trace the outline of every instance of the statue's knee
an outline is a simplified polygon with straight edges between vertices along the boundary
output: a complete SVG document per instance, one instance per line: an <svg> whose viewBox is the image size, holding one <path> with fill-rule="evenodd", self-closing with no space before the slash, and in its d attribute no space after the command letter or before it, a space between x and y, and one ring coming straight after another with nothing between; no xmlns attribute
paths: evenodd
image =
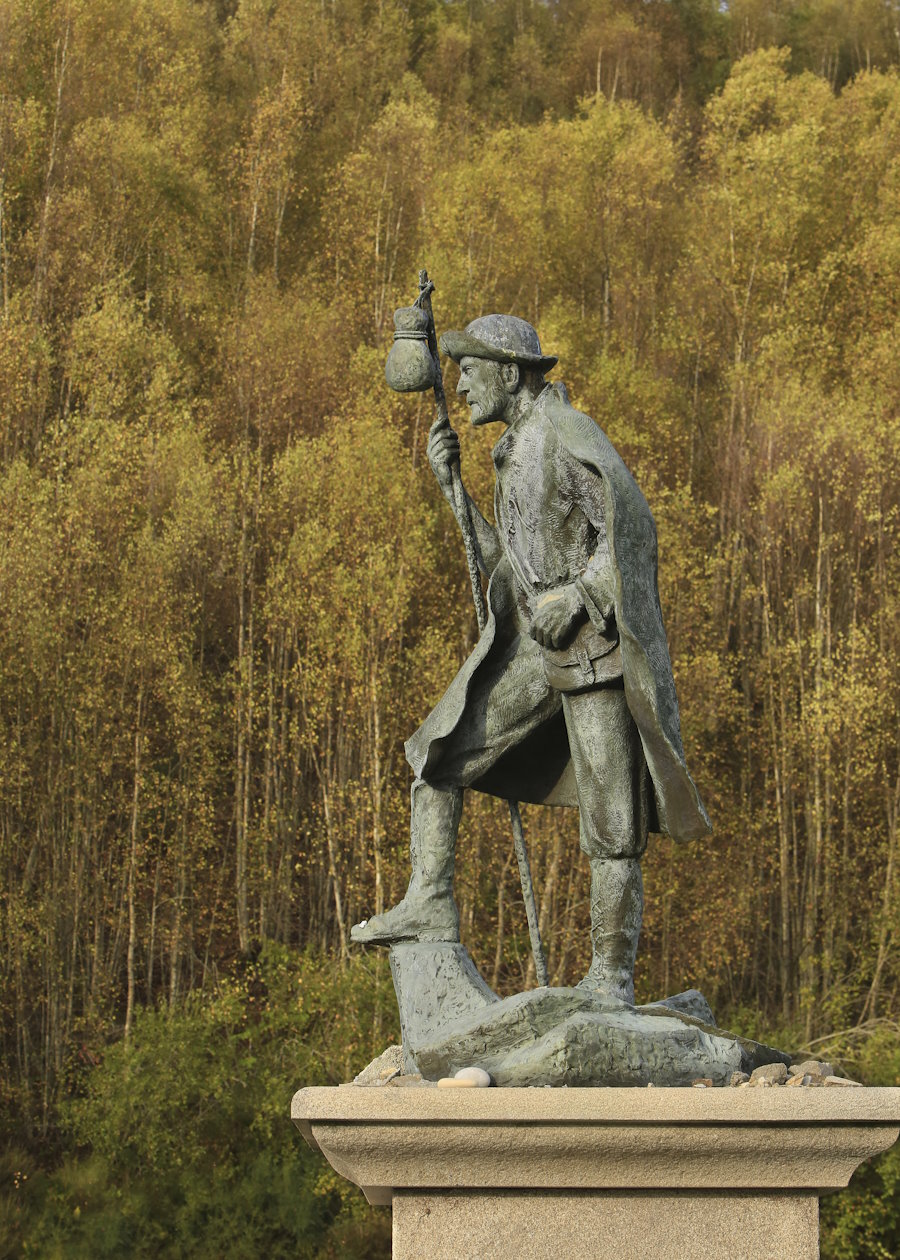
<svg viewBox="0 0 900 1260"><path fill-rule="evenodd" d="M582 825L580 839L580 847L589 859L640 859L646 850L648 838L646 832L637 831L633 833L623 832L612 833L591 831Z"/></svg>

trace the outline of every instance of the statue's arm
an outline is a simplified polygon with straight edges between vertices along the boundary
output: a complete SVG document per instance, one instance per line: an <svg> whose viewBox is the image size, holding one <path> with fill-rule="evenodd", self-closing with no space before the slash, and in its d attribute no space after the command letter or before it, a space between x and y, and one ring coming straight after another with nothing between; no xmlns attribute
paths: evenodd
<svg viewBox="0 0 900 1260"><path fill-rule="evenodd" d="M605 630L607 624L615 617L615 574L606 525L609 507L604 485L600 477L596 476L587 487L582 484L581 507L597 534L596 546L584 570L575 583L589 615L601 631Z"/></svg>
<svg viewBox="0 0 900 1260"><path fill-rule="evenodd" d="M583 571L567 584L544 593L537 603L530 630L532 637L545 648L559 648L569 641L579 626L588 619L604 634L615 615L615 573L606 530L608 508L605 482L601 476L582 465L576 470L567 451L561 447L557 456L559 463L556 472L560 485L572 493L595 532L595 546Z"/></svg>
<svg viewBox="0 0 900 1260"><path fill-rule="evenodd" d="M604 539L603 545L595 551L586 568L574 584L591 619L600 631L604 633L615 616L614 579L608 547Z"/></svg>

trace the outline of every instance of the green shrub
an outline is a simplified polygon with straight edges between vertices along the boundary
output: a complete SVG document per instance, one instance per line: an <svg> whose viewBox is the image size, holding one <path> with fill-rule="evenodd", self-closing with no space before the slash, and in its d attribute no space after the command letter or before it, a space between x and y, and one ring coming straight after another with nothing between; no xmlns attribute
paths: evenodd
<svg viewBox="0 0 900 1260"><path fill-rule="evenodd" d="M80 1094L65 1104L61 1123L73 1150L55 1172L30 1182L8 1214L21 1238L21 1256L74 1260L128 1256L216 1258L373 1257L389 1254L390 1218L387 1209L374 1209L307 1146L288 1118L291 1095L298 1086L332 1084L348 1079L396 1036L394 996L385 960L363 957L343 967L333 961L267 946L256 960L222 985L214 998L195 996L179 1012L151 1011L137 1016L130 1042L111 1045L100 1064L82 1077Z"/></svg>

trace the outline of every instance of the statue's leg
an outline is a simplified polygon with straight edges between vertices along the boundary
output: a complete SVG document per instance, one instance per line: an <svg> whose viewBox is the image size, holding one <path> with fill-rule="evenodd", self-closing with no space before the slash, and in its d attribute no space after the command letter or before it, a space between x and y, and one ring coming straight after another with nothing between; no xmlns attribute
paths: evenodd
<svg viewBox="0 0 900 1260"><path fill-rule="evenodd" d="M405 897L394 908L351 928L351 941L367 944L389 944L412 940L446 942L459 942L459 918L452 891L457 835L462 806L462 791L469 787L505 796L515 794L505 782L492 782L498 762L539 734L543 724L556 722L561 728L559 695L547 683L537 644L517 640L500 645L466 685L465 703L451 723L441 709L451 697L455 706L461 702L455 682L429 718L441 732L434 749L424 751L419 732L414 739L423 755L414 762L417 772L427 760L426 779L417 776L411 792L411 879ZM547 768L557 779L566 762L564 732L558 731L559 756L553 757L547 751L527 767L531 783Z"/></svg>
<svg viewBox="0 0 900 1260"><path fill-rule="evenodd" d="M636 859L619 858L615 859L590 858L591 884L590 900L592 959L588 972L577 986L614 997L634 1005L634 967L642 919L643 889L640 862Z"/></svg>
<svg viewBox="0 0 900 1260"><path fill-rule="evenodd" d="M351 929L351 941L367 944L389 944L406 940L459 942L459 915L453 896L453 881L457 835L462 807L462 789L458 787L436 787L417 778L412 785L411 800L410 850L412 873L406 895L395 907L383 914L362 922Z"/></svg>
<svg viewBox="0 0 900 1260"><path fill-rule="evenodd" d="M590 898L592 962L580 986L633 1004L634 1000L633 972L642 919L643 891L640 863L647 841L652 787L637 729L629 712L621 686L611 686L575 696L565 696L563 703L578 792L581 846L590 860L591 878Z"/></svg>

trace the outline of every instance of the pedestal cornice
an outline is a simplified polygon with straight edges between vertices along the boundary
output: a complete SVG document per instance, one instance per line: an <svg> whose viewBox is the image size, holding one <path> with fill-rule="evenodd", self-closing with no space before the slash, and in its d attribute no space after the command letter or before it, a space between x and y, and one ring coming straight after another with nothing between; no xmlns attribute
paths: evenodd
<svg viewBox="0 0 900 1260"><path fill-rule="evenodd" d="M292 1118L308 1141L344 1176L362 1187L370 1203L390 1203L395 1193L421 1190L738 1191L819 1194L844 1187L861 1161L890 1147L900 1134L900 1089L827 1088L769 1089L614 1088L449 1090L342 1087L300 1089L292 1101Z"/></svg>

